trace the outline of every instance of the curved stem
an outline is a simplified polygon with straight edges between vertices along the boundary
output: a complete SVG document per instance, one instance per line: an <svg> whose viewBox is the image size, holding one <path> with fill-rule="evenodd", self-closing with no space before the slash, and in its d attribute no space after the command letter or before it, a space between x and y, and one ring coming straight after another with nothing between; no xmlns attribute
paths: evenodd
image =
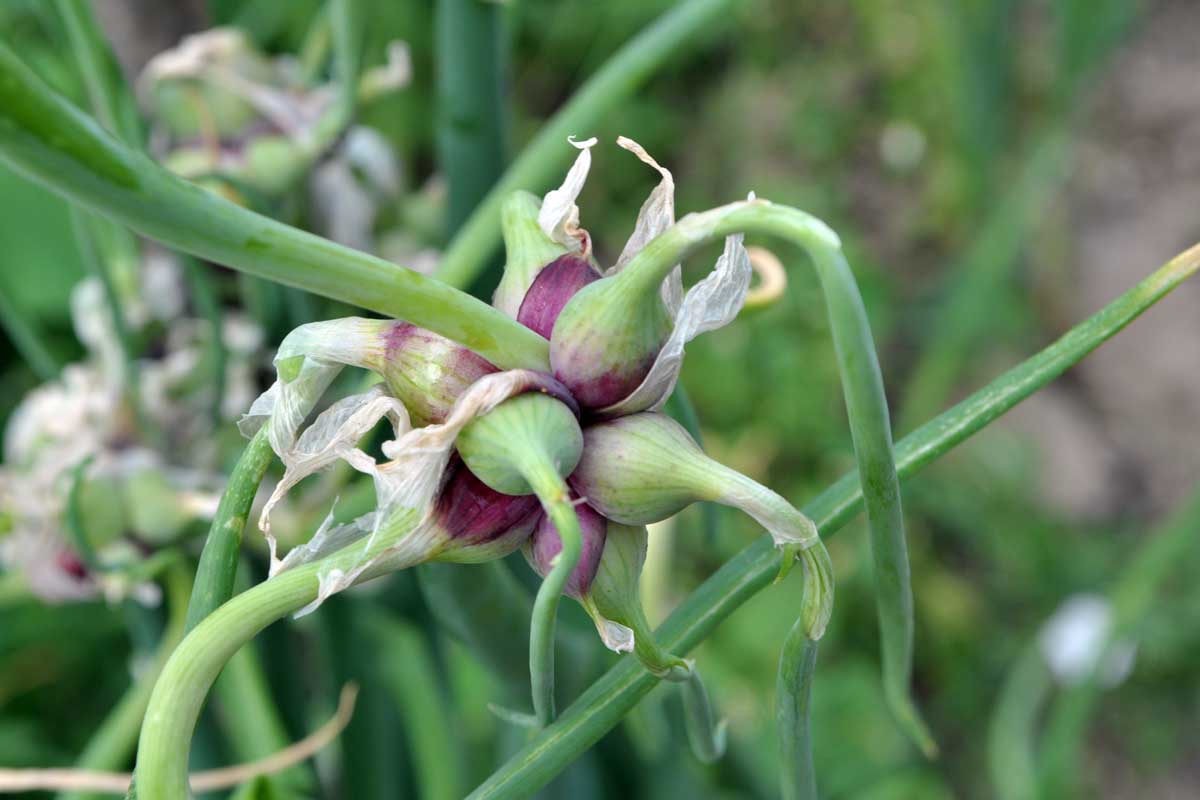
<svg viewBox="0 0 1200 800"><path fill-rule="evenodd" d="M900 441L895 450L900 476L911 476L1033 394L1109 339L1200 268L1200 244L1173 259L1088 320L1082 322L1049 347L1020 364ZM633 660L623 659L590 687L552 725L534 737L470 795L471 799L527 797L613 728L659 681ZM683 602L657 632L660 643L674 653L686 653L704 639L733 612L770 583L778 568L778 555L763 537L732 558ZM857 474L848 473L803 508L828 539L862 509L863 493Z"/></svg>
<svg viewBox="0 0 1200 800"><path fill-rule="evenodd" d="M701 450L705 449L698 416L687 392L681 383L677 383L667 402L664 410L684 426ZM718 506L712 502L702 501L700 507L705 545L712 547L715 543L720 522Z"/></svg>
<svg viewBox="0 0 1200 800"><path fill-rule="evenodd" d="M665 14L633 38L582 86L559 112L543 124L539 132L476 208L443 255L436 276L450 285L464 287L472 283L484 268L500 240L500 209L506 197L517 189L540 189L551 183L576 152L564 144L568 136L587 133L612 108L631 95L674 54L701 32L711 28L735 4L730 0L686 0Z"/></svg>
<svg viewBox="0 0 1200 800"><path fill-rule="evenodd" d="M319 561L280 574L231 599L201 622L176 649L155 686L143 723L137 756L136 785L138 796L158 800L185 800L189 797L187 765L191 736L208 690L227 661L259 631L288 613L302 607L317 597L319 583L318 570L325 566L325 561Z"/></svg>
<svg viewBox="0 0 1200 800"><path fill-rule="evenodd" d="M484 303L426 276L285 225L224 200L164 170L143 155L123 146L33 74L10 49L0 44L0 160L47 188L168 246L235 269L406 320L457 341L501 367L546 369L549 344L540 336Z"/></svg>
<svg viewBox="0 0 1200 800"><path fill-rule="evenodd" d="M818 796L813 763L810 730L810 705L811 691L819 644L807 635L804 619L799 619L790 632L784 644L779 663L776 686L776 720L780 752L780 793L783 800L817 800Z"/></svg>
<svg viewBox="0 0 1200 800"><path fill-rule="evenodd" d="M757 233L780 237L799 245L810 255L820 280L837 358L857 464L862 480L871 537L883 661L884 691L891 710L911 738L931 757L937 749L910 696L913 653L914 612L899 485L893 454L891 427L882 375L863 301L836 234L820 220L802 211L753 199L685 217L632 259L617 279L633 286L655 290L673 267L695 249L734 233Z"/></svg>
<svg viewBox="0 0 1200 800"><path fill-rule="evenodd" d="M124 769L136 744L139 730L154 686L172 652L183 637L186 611L191 582L187 567L181 562L176 562L165 572L166 600L170 616L153 660L142 673L100 725L75 764L77 769L90 771ZM72 792L59 794L59 800L98 800L106 795L87 792Z"/></svg>
<svg viewBox="0 0 1200 800"><path fill-rule="evenodd" d="M1038 743L1037 722L1053 686L1052 677L1037 644L1034 640L1024 650L1004 681L988 728L987 741L987 760L992 792L998 800L1035 800L1039 797L1037 761Z"/></svg>
<svg viewBox="0 0 1200 800"><path fill-rule="evenodd" d="M582 549L582 535L576 511L570 500L567 484L549 459L542 459L542 463L533 465L523 472L559 533L561 549L550 572L544 579L536 595L531 621L530 654L529 660L534 712L538 723L544 727L555 718L555 681L554 650L557 609L568 580L579 561Z"/></svg>

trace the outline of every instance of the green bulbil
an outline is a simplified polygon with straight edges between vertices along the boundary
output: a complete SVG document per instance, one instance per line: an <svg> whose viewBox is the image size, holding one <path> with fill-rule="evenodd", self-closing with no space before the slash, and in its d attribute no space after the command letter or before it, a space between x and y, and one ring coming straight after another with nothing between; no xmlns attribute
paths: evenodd
<svg viewBox="0 0 1200 800"><path fill-rule="evenodd" d="M552 464L559 478L569 475L579 462L583 447L583 436L575 415L563 402L544 394L526 393L510 399L468 424L458 436L457 449L470 470L489 487L504 494L519 495L533 494L536 488L531 485L530 473Z"/></svg>
<svg viewBox="0 0 1200 800"><path fill-rule="evenodd" d="M618 276L602 279L580 289L565 306L556 321L551 338L550 359L554 376L565 385L584 408L601 409L622 401L641 384L670 334L672 321L658 293L657 285L649 288Z"/></svg>
<svg viewBox="0 0 1200 800"><path fill-rule="evenodd" d="M540 200L529 192L517 191L508 196L501 209L501 223L506 259L503 275L493 297L493 305L512 317L516 317L522 301L540 270L555 259L567 253L567 249L547 236L538 223Z"/></svg>

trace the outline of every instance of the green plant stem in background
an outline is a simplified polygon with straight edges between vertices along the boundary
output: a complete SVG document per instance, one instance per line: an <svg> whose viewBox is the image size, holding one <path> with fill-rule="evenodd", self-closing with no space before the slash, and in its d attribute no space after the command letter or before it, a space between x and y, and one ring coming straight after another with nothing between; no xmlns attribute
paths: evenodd
<svg viewBox="0 0 1200 800"><path fill-rule="evenodd" d="M1150 615L1156 612L1156 601L1163 584L1169 576L1197 563L1195 553L1200 552L1200 492L1195 492L1160 530L1151 532L1108 593L1112 616L1104 653L1097 661L1092 675L1078 685L1064 689L1051 706L1040 750L1041 797L1070 797L1079 795L1082 772L1079 767L1088 731L1088 723L1099 703L1102 690L1101 676L1112 650L1120 642L1136 636L1139 625Z"/></svg>
<svg viewBox="0 0 1200 800"><path fill-rule="evenodd" d="M681 697L684 710L686 734L694 756L702 763L707 764L715 763L724 755L726 748L727 724L725 720L718 721L713 711L711 702L704 684L694 666L685 680L680 683Z"/></svg>
<svg viewBox="0 0 1200 800"><path fill-rule="evenodd" d="M483 302L418 273L290 227L233 204L170 173L111 138L90 119L37 78L6 46L0 46L0 158L24 175L65 196L170 247L243 271L405 320L458 341L503 368L547 368L548 342Z"/></svg>
<svg viewBox="0 0 1200 800"><path fill-rule="evenodd" d="M191 585L189 569L183 562L177 561L165 573L165 600L169 618L152 661L146 665L133 684L96 730L74 766L81 770L110 771L124 769L135 748L143 717L156 681L174 649L184 635L185 617ZM59 800L101 800L109 795L83 792L71 792L59 794Z"/></svg>
<svg viewBox="0 0 1200 800"><path fill-rule="evenodd" d="M44 340L35 320L31 319L23 308L9 297L2 287L0 287L0 325L8 336L14 348L23 360L40 380L49 381L57 378L61 368L61 362Z"/></svg>
<svg viewBox="0 0 1200 800"><path fill-rule="evenodd" d="M776 721L780 761L780 795L783 800L817 800L818 796L813 761L810 728L810 709L811 691L819 645L817 641L809 638L803 619L798 619L785 640L779 662L776 685Z"/></svg>
<svg viewBox="0 0 1200 800"><path fill-rule="evenodd" d="M576 152L563 144L569 135L583 135L600 123L609 111L636 91L671 57L702 32L712 30L719 19L737 5L731 0L684 0L635 36L605 63L540 130L478 206L443 254L436 276L453 286L467 287L481 274L500 241L500 208L509 194L517 189L539 190L552 183Z"/></svg>
<svg viewBox="0 0 1200 800"><path fill-rule="evenodd" d="M508 49L504 20L506 10L503 4L465 0L437 0L435 7L435 35L437 108L436 139L438 163L448 189L446 229L450 234L458 230L483 199L504 170L507 146L507 117L504 100L507 79Z"/></svg>
<svg viewBox="0 0 1200 800"><path fill-rule="evenodd" d="M655 291L675 264L700 247L734 233L756 233L779 237L801 247L810 255L820 281L835 348L856 459L863 484L875 569L876 594L882 650L884 694L892 711L906 733L931 757L937 748L910 696L913 654L914 616L909 566L898 478L894 461L890 420L881 372L867 315L854 277L835 234L821 221L801 211L755 199L687 216L651 242L631 260L615 280L640 288L639 297Z"/></svg>
<svg viewBox="0 0 1200 800"><path fill-rule="evenodd" d="M135 101L92 11L90 0L57 0L56 5L66 27L71 48L76 60L79 74L86 88L90 104L97 118L104 127L130 145L136 147L142 147L143 133Z"/></svg>
<svg viewBox="0 0 1200 800"><path fill-rule="evenodd" d="M1037 800L1039 796L1037 761L1037 723L1052 686L1052 677L1035 640L1026 647L1010 672L1001 690L988 730L987 756L991 787L997 800Z"/></svg>
<svg viewBox="0 0 1200 800"><path fill-rule="evenodd" d="M1200 269L1199 244L1175 258L1086 321L1079 324L1046 349L1017 366L900 441L896 448L896 463L901 477L909 477L970 437L1071 367ZM598 680L548 728L540 732L471 794L472 799L528 797L611 729L659 682L632 659L624 659ZM710 634L729 615L770 583L778 571L778 554L765 536L742 551L690 595L655 633L659 643L673 653L685 654ZM833 535L863 507L863 493L857 476L853 473L846 475L804 507L803 512L815 522L825 538Z"/></svg>
<svg viewBox="0 0 1200 800"><path fill-rule="evenodd" d="M206 265L193 258L184 256L184 262L192 303L195 309L205 320L209 327L208 357L210 362L211 377L207 383L212 394L211 418L215 427L222 422L222 407L225 396L227 355L224 338L224 332L219 299Z"/></svg>
<svg viewBox="0 0 1200 800"><path fill-rule="evenodd" d="M403 718L416 769L417 795L425 800L457 800L463 793L462 747L451 723L453 718L432 652L423 633L412 624L378 614L371 617L369 623L378 648L376 656L383 666L380 672Z"/></svg>
<svg viewBox="0 0 1200 800"><path fill-rule="evenodd" d="M149 431L149 425L142 412L138 388L138 355L115 275L122 253L136 253L136 244L128 233L104 219L87 213L77 207L71 207L71 217L78 248L89 271L101 284L108 309L110 322L121 352L124 371L122 381L129 402L142 424L143 433ZM116 244L126 236L130 240L124 244Z"/></svg>
<svg viewBox="0 0 1200 800"><path fill-rule="evenodd" d="M353 116L358 89L359 74L361 70L361 54L364 48L363 38L364 34L362 14L363 8L360 0L332 0L328 5L333 44L333 70L339 93L338 101L341 108L341 115L348 120Z"/></svg>
<svg viewBox="0 0 1200 800"><path fill-rule="evenodd" d="M232 597L237 571L243 534L257 490L274 456L264 425L247 445L235 466L220 500L201 555L191 599L187 612L187 628L189 632L217 608Z"/></svg>

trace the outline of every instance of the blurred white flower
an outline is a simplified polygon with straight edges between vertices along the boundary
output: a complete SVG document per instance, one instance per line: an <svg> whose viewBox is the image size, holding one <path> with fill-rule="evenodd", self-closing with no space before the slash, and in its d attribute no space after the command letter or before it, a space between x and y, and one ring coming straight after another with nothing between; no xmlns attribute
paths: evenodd
<svg viewBox="0 0 1200 800"><path fill-rule="evenodd" d="M1066 686L1078 685L1090 679L1094 674L1102 686L1110 688L1122 683L1132 671L1136 654L1136 644L1130 640L1120 640L1109 644L1112 631L1112 610L1109 602L1104 596L1089 594L1077 594L1066 599L1043 626L1038 637L1041 652L1051 672L1059 683Z"/></svg>

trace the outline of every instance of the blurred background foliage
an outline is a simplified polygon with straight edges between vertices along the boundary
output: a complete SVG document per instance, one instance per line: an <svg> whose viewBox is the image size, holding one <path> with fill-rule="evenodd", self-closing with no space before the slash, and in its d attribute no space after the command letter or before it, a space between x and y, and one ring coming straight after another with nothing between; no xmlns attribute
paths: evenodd
<svg viewBox="0 0 1200 800"><path fill-rule="evenodd" d="M824 217L846 240L880 346L898 437L1052 338L1200 235L1200 49L1200 6L1188 0L858 0L842 3L748 0L584 136L635 138L675 173L680 214L756 193ZM1028 755L1048 796L1194 797L1200 778L1196 725L1200 702L1200 597L1192 578L1200 563L1200 513L1164 527L1172 508L1185 507L1200 469L1200 292L1188 286L1015 414L910 481L905 495L918 612L916 692L943 750L939 761L926 764L898 732L882 704L868 548L861 520L830 544L838 577L838 605L818 667L813 724L818 774L827 797L1015 797L997 750ZM333 599L313 617L277 625L254 644L289 738L296 739L329 712L339 684L352 678L364 686L357 714L341 740L317 761L346 798L416 796L422 765L422 713L439 716L464 790L486 775L521 736L485 710L487 702L506 702L501 677L435 623L411 573ZM831 345L815 281L797 252L783 250L791 281L784 300L690 346L684 375L711 453L801 502L854 465ZM755 597L695 653L732 735L729 756L708 768L689 757L674 696L658 692L545 792L547 797L772 797L777 789L772 690L780 645L794 618L795 587L787 584ZM0 763L6 766L70 764L127 684L130 660L144 656L159 620L145 609L92 603L53 606L0 597ZM664 0L627 3L513 0L508 8L510 155L622 44L673 4ZM66 300L84 270L62 202L0 169L0 287L64 360L78 357ZM1121 685L1107 690L1049 688L1027 656L1044 621L1072 594L1116 592L1122 584L1149 593L1129 631L1139 645L1134 670ZM367 63L379 63L388 40L403 38L412 48L415 81L362 116L394 145L410 193L436 180L433 14L422 0L370 0ZM320 4L314 0L182 2L120 28L135 3L102 0L97 5L129 67L190 28L236 24L272 53L299 51ZM759 532L749 519L721 511L716 535L705 534L699 509L655 529L645 591L654 620ZM602 262L614 258L656 176L614 147L602 146L579 205ZM48 3L13 0L0 5L0 32L48 82L82 103L60 23ZM250 307L273 341L307 318L346 313L322 300L307 302L218 273L221 303ZM446 240L434 189L386 218L432 247ZM566 637L579 654L574 692L607 661L578 608L564 606ZM237 760L218 699L198 731L194 766ZM7 339L0 339L0 416L39 381ZM1172 557L1148 562L1138 555L1177 528L1184 538ZM303 221L307 199L297 195L273 212ZM509 566L527 588L533 580L519 559ZM423 709L412 699L424 690L440 698ZM712 261L706 255L688 265L693 278ZM262 577L257 555L247 574Z"/></svg>

